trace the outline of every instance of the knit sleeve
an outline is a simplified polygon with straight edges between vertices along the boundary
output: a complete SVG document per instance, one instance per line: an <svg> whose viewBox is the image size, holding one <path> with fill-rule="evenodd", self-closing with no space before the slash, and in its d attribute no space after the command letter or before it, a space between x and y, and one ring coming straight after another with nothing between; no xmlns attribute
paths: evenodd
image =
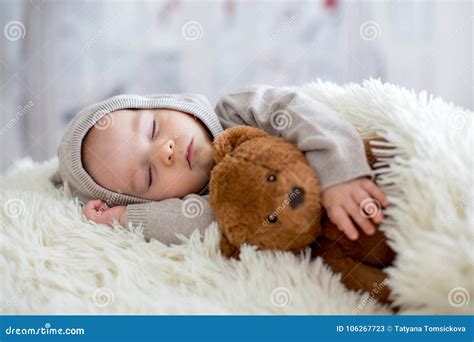
<svg viewBox="0 0 474 342"><path fill-rule="evenodd" d="M281 136L286 140L297 145L299 149L303 151L308 162L313 169L319 176L322 190L339 183L363 176L371 176L371 170L366 159L364 144L354 127L338 113L325 105L302 92L290 87L274 87L267 85L260 84L233 92L221 98L216 105L215 110L224 129L239 125L248 125L260 128L273 135Z"/></svg>
<svg viewBox="0 0 474 342"><path fill-rule="evenodd" d="M180 244L181 242L176 236L176 232L189 237L197 228L202 234L214 219L208 200L209 195L201 196L194 194L189 194L182 199L176 198L172 198L160 201L140 204L132 204L126 206L125 219L126 223L131 223L135 226L141 225L143 229L145 240L155 239L167 244Z"/></svg>

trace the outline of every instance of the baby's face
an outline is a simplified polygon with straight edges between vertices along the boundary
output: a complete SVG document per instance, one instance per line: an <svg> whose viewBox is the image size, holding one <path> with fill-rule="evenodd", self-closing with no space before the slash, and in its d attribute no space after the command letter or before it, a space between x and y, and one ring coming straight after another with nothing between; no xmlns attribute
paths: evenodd
<svg viewBox="0 0 474 342"><path fill-rule="evenodd" d="M211 135L201 121L192 115L182 112L166 109L124 109L110 113L96 124L88 133L84 141L82 150L84 167L91 177L100 185L110 190L152 200L160 200L170 198L180 198L191 193L197 193L207 184L213 164ZM187 155L187 150L190 145L191 154ZM191 164L186 160L190 157Z"/></svg>

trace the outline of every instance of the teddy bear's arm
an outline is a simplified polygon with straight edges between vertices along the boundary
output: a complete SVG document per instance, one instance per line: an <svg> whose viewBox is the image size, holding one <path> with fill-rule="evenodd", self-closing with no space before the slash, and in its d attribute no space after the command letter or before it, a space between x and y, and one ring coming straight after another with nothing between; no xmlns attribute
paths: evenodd
<svg viewBox="0 0 474 342"><path fill-rule="evenodd" d="M369 295L384 303L390 303L389 299L390 289L387 283L387 275L382 270L365 264L350 257L345 255L338 245L332 241L322 237L318 242L318 249L316 255L321 256L326 264L335 272L341 274L341 280L348 289L357 290L363 290L369 293Z"/></svg>

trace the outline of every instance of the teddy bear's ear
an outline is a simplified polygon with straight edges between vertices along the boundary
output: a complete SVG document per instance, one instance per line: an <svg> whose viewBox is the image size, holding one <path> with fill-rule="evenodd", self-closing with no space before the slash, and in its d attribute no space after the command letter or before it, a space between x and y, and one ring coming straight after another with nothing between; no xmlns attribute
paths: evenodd
<svg viewBox="0 0 474 342"><path fill-rule="evenodd" d="M226 130L222 133L214 140L213 145L213 154L215 162L217 163L224 158L227 154L231 152L238 146L244 142L255 138L268 136L270 135L263 130L258 128L243 125L239 125Z"/></svg>

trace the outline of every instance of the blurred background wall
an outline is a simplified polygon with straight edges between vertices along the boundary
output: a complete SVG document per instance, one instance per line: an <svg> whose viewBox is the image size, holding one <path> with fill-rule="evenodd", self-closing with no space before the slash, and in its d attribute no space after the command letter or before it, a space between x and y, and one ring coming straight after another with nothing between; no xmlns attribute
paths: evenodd
<svg viewBox="0 0 474 342"><path fill-rule="evenodd" d="M94 1L0 0L0 171L4 171L17 159L28 155L39 161L54 157L65 125L83 107L119 93L159 93L190 92L206 94L212 105L226 92L254 83L266 83L274 85L296 85L319 79L340 83L359 82L372 76L418 91L424 90L469 109L473 109L472 38L473 20L472 1L348 1L332 0L310 1Z"/></svg>

